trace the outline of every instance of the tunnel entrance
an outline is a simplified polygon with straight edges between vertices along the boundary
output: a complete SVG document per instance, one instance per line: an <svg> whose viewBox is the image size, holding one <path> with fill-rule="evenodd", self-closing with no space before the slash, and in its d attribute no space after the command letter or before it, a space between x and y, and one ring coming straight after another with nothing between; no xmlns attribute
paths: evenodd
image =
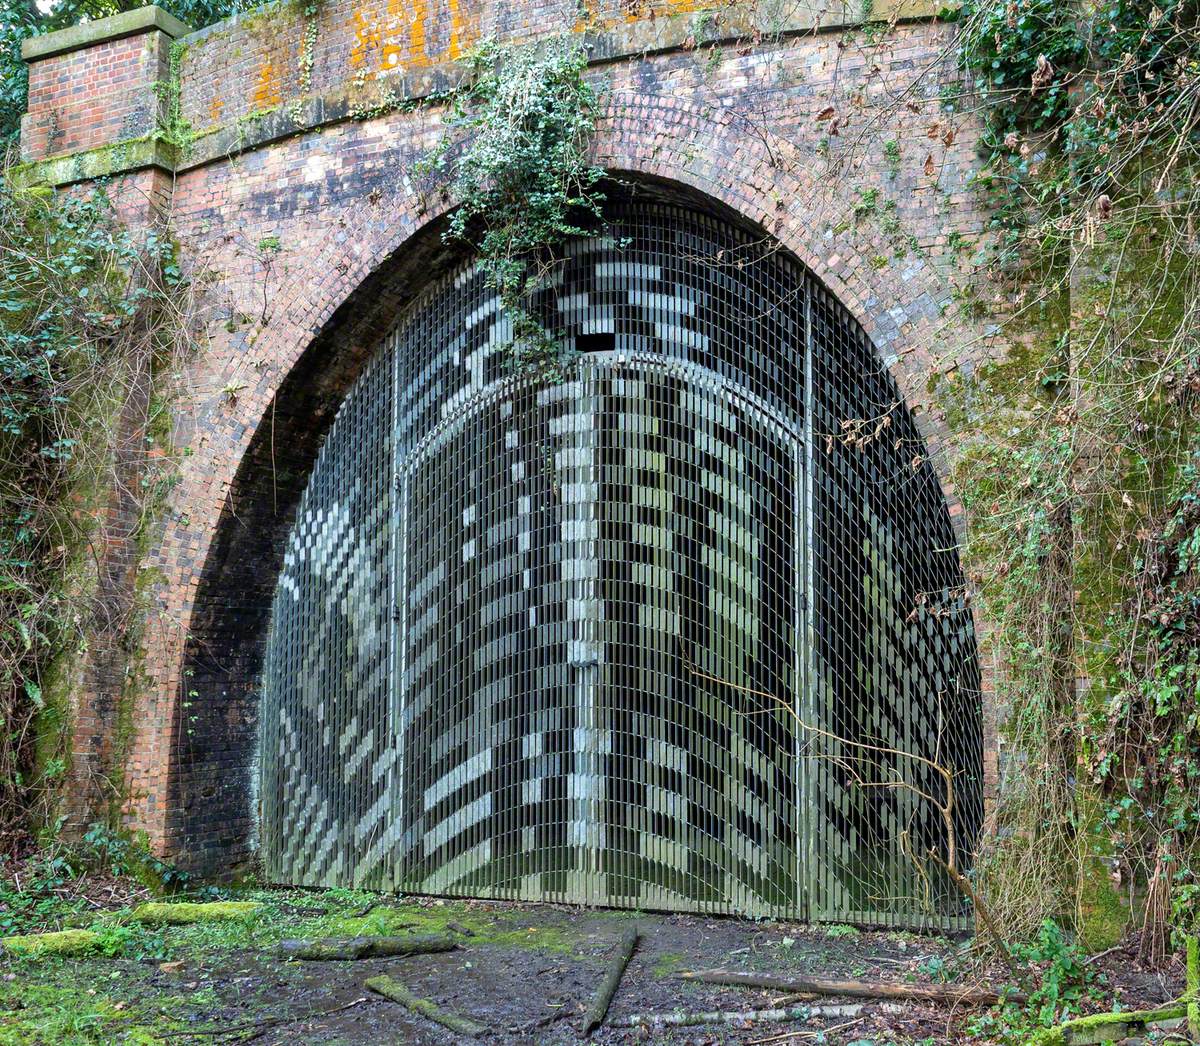
<svg viewBox="0 0 1200 1046"><path fill-rule="evenodd" d="M273 602L260 717L261 852L269 879L288 883L899 925L966 926L970 915L934 853L964 866L980 830L982 742L977 654L948 512L919 432L863 330L818 281L776 244L710 212L659 202L627 202L612 212L604 234L570 243L537 305L578 361L561 384L515 375L505 364L510 327L481 271L466 263L406 309L348 395L319 454L298 510Z"/></svg>

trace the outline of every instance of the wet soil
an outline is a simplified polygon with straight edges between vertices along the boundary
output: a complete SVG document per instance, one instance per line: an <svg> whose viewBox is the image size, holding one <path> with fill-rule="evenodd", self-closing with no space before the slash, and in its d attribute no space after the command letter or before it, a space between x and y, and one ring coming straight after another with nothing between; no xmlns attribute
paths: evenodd
<svg viewBox="0 0 1200 1046"><path fill-rule="evenodd" d="M832 1043L869 1039L871 1030L882 1027L911 1039L942 1038L957 1017L943 1008L914 1006L897 1015L869 1002L852 1015L775 1023L733 1022L729 1025L670 1028L620 1028L612 1025L633 1015L712 1011L740 1012L769 1007L781 1000L780 992L702 984L679 979L678 972L717 966L886 980L923 980L921 965L944 960L954 947L947 940L870 932L830 938L824 930L692 916L600 912L545 906L470 904L470 915L519 925L528 941L496 943L464 936L461 951L423 956L348 962L279 963L261 954L241 952L210 962L191 962L151 979L174 991L182 984L213 989L222 1003L202 1016L205 1028L282 1017L281 1023L262 1028L262 1043L407 1043L440 1046L465 1040L364 989L367 978L386 973L445 1010L468 1017L490 1028L492 1041L516 1044L572 1044L580 1042L581 1019L624 928L635 919L642 937L611 1006L606 1024L590 1038L595 1043L748 1043L792 1032L836 1028L823 1040ZM550 947L539 947L538 935L553 939ZM860 1000L840 1000L858 1007Z"/></svg>
<svg viewBox="0 0 1200 1046"><path fill-rule="evenodd" d="M780 992L703 984L679 979L682 971L717 967L912 983L947 980L964 967L959 944L942 938L683 915L600 911L545 905L388 898L373 907L368 919L392 932L445 931L448 924L465 928L459 950L440 954L342 962L281 962L262 933L253 940L181 938L170 958L79 960L66 972L83 991L103 991L121 1006L162 1016L151 1041L168 1043L357 1044L406 1044L434 1046L470 1041L365 989L366 979L385 973L445 1010L470 1018L490 1029L483 1042L553 1046L581 1043L582 1016L624 929L635 920L642 936L602 1028L589 1039L595 1043L740 1044L960 1043L971 1038L973 1012L939 1005L823 998L794 1005L854 1007L838 1016L812 1016L776 1023L736 1021L687 1027L619 1027L631 1015L711 1011L744 1012L779 1004ZM1138 974L1119 952L1105 957L1117 996L1135 1007L1178 997L1175 978ZM293 894L271 909L268 929L271 941L329 910L320 899ZM971 966L970 984L999 988L1004 970Z"/></svg>

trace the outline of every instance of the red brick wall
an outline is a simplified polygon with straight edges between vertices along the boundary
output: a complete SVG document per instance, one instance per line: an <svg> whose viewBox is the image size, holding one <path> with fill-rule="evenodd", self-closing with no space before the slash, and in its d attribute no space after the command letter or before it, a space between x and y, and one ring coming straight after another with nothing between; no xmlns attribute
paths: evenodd
<svg viewBox="0 0 1200 1046"><path fill-rule="evenodd" d="M167 80L170 38L160 31L149 31L83 48L30 63L28 112L22 123L22 160L29 161L83 150L149 135L159 123L162 95L155 83Z"/></svg>
<svg viewBox="0 0 1200 1046"><path fill-rule="evenodd" d="M172 221L187 258L212 276L207 330L178 400L177 443L189 449L150 565L163 577L145 628L147 686L140 696L129 768L129 816L161 848L198 867L226 867L248 853L252 814L247 800L263 629L290 517L322 434L377 338L438 265L437 218L451 202L420 197L412 183L414 162L440 137L440 108L427 107L365 119L328 119L318 128L295 127L254 145L255 121L241 123L248 149L194 154L180 164L171 199ZM625 0L588 3L598 54L651 50L593 68L606 102L596 142L596 159L616 171L667 181L687 193L727 206L777 238L820 277L861 321L901 385L929 443L960 531L963 522L949 477L955 448L928 392L932 375L970 369L986 356L989 334L956 307L955 286L965 277L953 234L974 239L984 223L968 181L975 166L978 126L943 107L943 94L959 75L945 55L954 28L930 22L904 24L867 36L839 31L770 36L754 31L744 11L721 4L722 32L680 0L645 3L630 21ZM316 96L354 88L398 53L406 74L433 69L474 34L525 38L581 27L577 0L494 0L473 6L441 0L354 4L329 0L321 5L311 88ZM233 123L267 101L287 112L298 90L303 18L291 6L220 25L185 39L183 107L195 126ZM736 37L713 47L696 43L721 32ZM257 247L266 236L279 239L278 254ZM989 744L989 776L994 781L994 745Z"/></svg>
<svg viewBox="0 0 1200 1046"><path fill-rule="evenodd" d="M655 24L689 19L707 8L712 22L734 5L720 0L482 0L323 0L317 7L310 90L325 91L385 74L409 74L454 62L482 39L493 38L514 44L575 31L596 32L636 23L644 27L646 40L653 40ZM308 22L301 3L266 8L216 26L190 38L184 61L183 114L197 129L277 106L290 100L301 90L301 62Z"/></svg>

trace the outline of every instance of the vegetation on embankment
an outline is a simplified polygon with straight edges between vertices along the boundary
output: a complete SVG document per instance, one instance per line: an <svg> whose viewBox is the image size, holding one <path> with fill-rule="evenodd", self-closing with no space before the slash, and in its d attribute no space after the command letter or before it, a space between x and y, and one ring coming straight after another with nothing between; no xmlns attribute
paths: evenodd
<svg viewBox="0 0 1200 1046"><path fill-rule="evenodd" d="M77 655L103 631L132 640L137 629L134 610L115 588L102 585L109 542L145 543L159 502L172 483L163 382L190 347L189 297L166 230L152 226L133 232L119 220L103 187L88 194L59 195L43 189L16 189L0 175L0 849L7 851L32 825L54 830L55 799L68 772L70 693L79 684ZM91 775L111 770L102 801L118 802L124 779L119 767L91 767ZM121 737L111 746L119 763Z"/></svg>
<svg viewBox="0 0 1200 1046"><path fill-rule="evenodd" d="M971 520L965 556L990 633L1006 759L997 813L1000 832L989 841L977 874L979 886L1011 940L1026 940L1050 918L1098 950L1114 942L1127 922L1141 933L1141 958L1161 966L1195 928L1200 904L1200 347L1196 310L1200 294L1200 12L1193 3L1120 0L1096 5L1037 0L969 0L960 13L959 56L974 87L955 104L975 107L985 126L983 168L977 182L992 222L976 253L975 284L999 290L975 307L997 322L998 361L967 376L946 377L936 389L961 439L956 481Z"/></svg>

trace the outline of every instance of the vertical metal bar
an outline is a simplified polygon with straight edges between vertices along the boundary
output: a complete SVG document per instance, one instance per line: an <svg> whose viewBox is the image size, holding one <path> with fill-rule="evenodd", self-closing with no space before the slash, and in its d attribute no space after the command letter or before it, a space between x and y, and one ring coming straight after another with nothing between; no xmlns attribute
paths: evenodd
<svg viewBox="0 0 1200 1046"><path fill-rule="evenodd" d="M796 810L799 826L797 845L797 906L800 919L811 919L812 876L815 870L812 854L817 815L815 804L819 789L814 787L813 775L818 772L819 760L806 754L818 741L802 724L819 725L815 716L815 679L812 660L814 649L813 619L816 603L813 587L813 563L814 547L812 493L814 478L813 315L810 277L801 277L804 345L802 418L802 461L796 469L795 490L804 498L795 515L794 545L800 561L796 580L797 604L801 614L801 626L796 635L796 655L799 660L797 710L799 721L796 730Z"/></svg>
<svg viewBox="0 0 1200 1046"><path fill-rule="evenodd" d="M404 714L407 641L408 588L407 581L407 521L408 505L407 474L402 465L399 452L399 390L402 342L395 333L389 338L389 404L387 436L390 511L386 514L389 535L387 619L389 623L389 659L387 713L384 727L395 749L386 776L389 814L385 832L388 888L395 889L408 878L400 864L399 838L406 820L402 806L407 798L403 792L406 731Z"/></svg>

